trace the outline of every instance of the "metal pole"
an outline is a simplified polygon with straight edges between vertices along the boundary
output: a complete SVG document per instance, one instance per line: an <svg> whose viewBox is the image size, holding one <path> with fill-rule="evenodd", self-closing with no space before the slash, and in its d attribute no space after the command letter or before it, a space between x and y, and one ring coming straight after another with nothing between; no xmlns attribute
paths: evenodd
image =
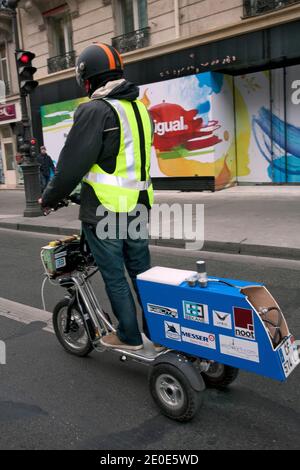
<svg viewBox="0 0 300 470"><path fill-rule="evenodd" d="M31 125L27 106L26 93L20 90L20 99L22 116L23 138L23 142L20 148L21 153L23 157L23 163L21 166L24 177L24 183L26 206L24 212L24 217L34 217L41 216L42 212L38 200L41 195L40 183L39 166L36 155L31 155L30 149L31 131ZM17 10L11 10L15 42L16 50L17 52L20 48L20 44L17 21Z"/></svg>

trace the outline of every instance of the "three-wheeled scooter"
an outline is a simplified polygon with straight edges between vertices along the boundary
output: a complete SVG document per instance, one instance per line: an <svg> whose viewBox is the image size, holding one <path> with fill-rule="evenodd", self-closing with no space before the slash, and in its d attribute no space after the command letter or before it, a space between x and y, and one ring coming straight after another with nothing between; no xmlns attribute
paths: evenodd
<svg viewBox="0 0 300 470"><path fill-rule="evenodd" d="M156 352L151 341L144 337L144 348L136 352L115 348L108 351L119 355L122 362L131 359L149 366L149 383L151 395L163 414L181 422L192 420L201 404L205 387L225 388L236 379L239 369L246 370L284 382L299 363L299 353L296 342L290 332L280 307L263 284L207 276L204 261L198 261L196 271L189 271L156 266L137 276L137 283L152 341L166 347L160 354ZM103 352L104 348L100 342L101 337L116 330L109 316L100 305L90 281L98 270L91 254L83 245L79 237L73 236L60 240L53 241L41 249L41 257L47 279L65 288L68 294L55 306L53 314L53 325L58 340L67 351L78 356L86 356L94 350Z"/></svg>

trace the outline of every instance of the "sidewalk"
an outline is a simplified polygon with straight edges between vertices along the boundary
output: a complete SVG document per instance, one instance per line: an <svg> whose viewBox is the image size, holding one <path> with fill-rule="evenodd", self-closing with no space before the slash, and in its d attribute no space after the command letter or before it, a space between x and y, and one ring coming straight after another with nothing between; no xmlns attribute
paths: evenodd
<svg viewBox="0 0 300 470"><path fill-rule="evenodd" d="M300 186L241 186L214 193L207 192L197 193L173 191L157 191L155 200L157 204L165 203L172 204L177 203L181 205L190 203L204 204L205 218L205 237L204 250L293 259L300 259ZM0 227L5 228L62 235L77 233L80 227L78 219L78 206L70 206L46 217L30 218L24 218L22 214L24 207L24 193L19 191L2 190L0 194ZM152 239L150 243L161 246L178 247L184 248L186 239Z"/></svg>

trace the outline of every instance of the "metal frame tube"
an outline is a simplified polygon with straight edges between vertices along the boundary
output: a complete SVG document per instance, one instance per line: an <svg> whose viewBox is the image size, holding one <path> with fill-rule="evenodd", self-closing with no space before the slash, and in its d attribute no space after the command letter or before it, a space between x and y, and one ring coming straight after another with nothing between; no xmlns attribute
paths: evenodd
<svg viewBox="0 0 300 470"><path fill-rule="evenodd" d="M107 333L116 332L115 328L112 325L105 317L103 310L101 307L91 284L84 274L80 274L71 278L82 299L95 328L96 328L102 338L104 329ZM120 348L110 348L109 351L122 356L126 359L129 358L141 363L150 364L154 362L159 355L163 355L167 350L152 357L148 357L138 352L128 350Z"/></svg>
<svg viewBox="0 0 300 470"><path fill-rule="evenodd" d="M71 278L79 292L87 310L94 325L94 326L99 332L103 337L103 329L107 333L111 332L115 332L115 330L108 320L106 319L102 310L99 305L95 295L89 281L85 279L83 275L78 275Z"/></svg>
<svg viewBox="0 0 300 470"><path fill-rule="evenodd" d="M116 330L112 325L107 319L103 310L96 296L92 286L88 279L84 279L84 285L87 293L93 305L93 306L97 316L98 314L100 318L104 323L107 328L108 326L107 332L116 332Z"/></svg>

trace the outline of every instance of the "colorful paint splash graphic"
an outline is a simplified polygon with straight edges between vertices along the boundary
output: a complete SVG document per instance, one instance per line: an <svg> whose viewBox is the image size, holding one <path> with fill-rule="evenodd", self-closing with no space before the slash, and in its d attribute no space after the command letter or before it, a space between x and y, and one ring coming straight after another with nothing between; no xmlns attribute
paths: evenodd
<svg viewBox="0 0 300 470"><path fill-rule="evenodd" d="M233 142L233 135L226 129L222 130L218 120L211 118L212 95L220 93L224 84L224 76L220 74L202 73L192 78L193 83L187 82L191 77L177 80L171 86L176 86L176 92L186 104L185 106L169 101L162 100L159 104L151 106L151 101L148 96L148 89L144 90L142 100L148 108L155 125L154 145L158 164L160 171L167 176L215 176L217 186L224 186L229 184L235 176L235 148ZM222 142L228 143L228 151L219 158L215 159L215 147ZM194 108L189 107L190 103Z"/></svg>
<svg viewBox="0 0 300 470"><path fill-rule="evenodd" d="M259 111L258 115L253 117L252 126L254 138L262 156L266 159L269 164L268 169L268 174L270 178L274 183L286 182L300 182L300 128L288 123L282 120L263 106Z"/></svg>

